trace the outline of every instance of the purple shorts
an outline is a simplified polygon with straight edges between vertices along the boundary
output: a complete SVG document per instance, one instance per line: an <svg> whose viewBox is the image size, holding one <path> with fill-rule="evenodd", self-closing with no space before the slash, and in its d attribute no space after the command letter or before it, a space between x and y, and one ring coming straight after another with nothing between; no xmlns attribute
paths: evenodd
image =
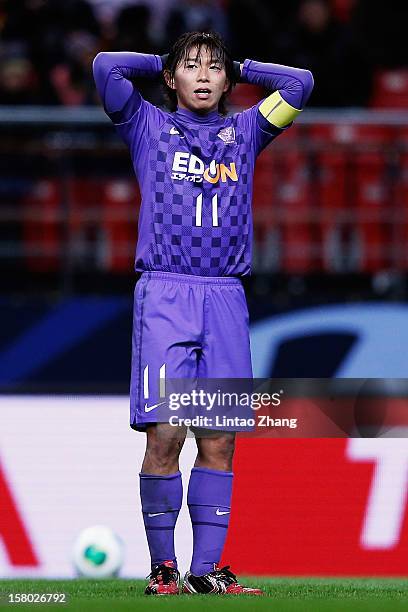
<svg viewBox="0 0 408 612"><path fill-rule="evenodd" d="M134 298L130 400L130 424L133 429L144 431L147 424L162 421L157 408L162 402L165 379L222 378L252 378L252 371L249 334L249 319L245 293L240 279L235 277L206 277L165 272L143 272L136 284Z"/></svg>

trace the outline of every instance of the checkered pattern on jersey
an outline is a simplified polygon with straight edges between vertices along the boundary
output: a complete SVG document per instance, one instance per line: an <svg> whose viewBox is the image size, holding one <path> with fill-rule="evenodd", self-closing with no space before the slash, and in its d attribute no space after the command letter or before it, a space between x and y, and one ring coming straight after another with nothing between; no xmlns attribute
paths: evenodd
<svg viewBox="0 0 408 612"><path fill-rule="evenodd" d="M232 122L230 118L214 125L204 125L194 128L170 121L165 124L157 139L151 141L149 168L151 175L152 208L151 212L149 262L150 269L207 276L221 276L248 273L250 267L252 223L251 216L251 196L252 182L249 177L253 171L251 160L243 134L236 134L236 142L232 145L225 144L218 136L219 130ZM215 184L205 181L194 183L187 180L172 180L172 162L177 151L188 152L197 156L208 167L213 159L230 167L231 162L235 163L238 176L237 183L227 178L226 182L219 181ZM196 209L199 195L202 194L202 205L201 226L196 225ZM212 199L217 194L217 211L218 225L213 226ZM175 126L180 134L170 134L170 129Z"/></svg>

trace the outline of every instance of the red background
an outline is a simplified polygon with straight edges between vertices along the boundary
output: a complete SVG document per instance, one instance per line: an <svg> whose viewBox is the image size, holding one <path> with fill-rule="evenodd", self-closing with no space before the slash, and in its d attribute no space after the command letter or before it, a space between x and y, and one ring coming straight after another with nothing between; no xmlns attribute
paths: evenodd
<svg viewBox="0 0 408 612"><path fill-rule="evenodd" d="M352 461L346 457L346 439L321 440L239 439L234 466L235 477L230 527L222 563L231 563L236 573L267 575L371 576L376 575L403 576L408 574L408 515L406 511L398 544L389 550L364 550L360 542L375 463L371 461Z"/></svg>

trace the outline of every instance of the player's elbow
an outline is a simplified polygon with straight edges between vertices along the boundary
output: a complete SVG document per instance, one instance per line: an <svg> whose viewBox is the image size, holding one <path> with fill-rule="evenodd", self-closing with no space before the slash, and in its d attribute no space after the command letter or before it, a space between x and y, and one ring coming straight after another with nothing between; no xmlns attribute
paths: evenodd
<svg viewBox="0 0 408 612"><path fill-rule="evenodd" d="M96 56L93 61L93 72L94 78L97 83L102 80L103 80L112 68L112 63L109 57L109 53L105 52L99 52Z"/></svg>
<svg viewBox="0 0 408 612"><path fill-rule="evenodd" d="M311 71L307 70L302 70L302 77L303 93L302 106L304 106L307 102L312 92L314 85L314 79L312 74Z"/></svg>

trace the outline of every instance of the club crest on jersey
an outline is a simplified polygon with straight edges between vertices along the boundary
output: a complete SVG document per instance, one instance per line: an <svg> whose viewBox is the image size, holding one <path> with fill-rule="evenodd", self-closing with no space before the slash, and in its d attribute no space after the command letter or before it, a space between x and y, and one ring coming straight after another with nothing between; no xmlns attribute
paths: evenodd
<svg viewBox="0 0 408 612"><path fill-rule="evenodd" d="M216 135L226 144L230 144L235 143L235 130L233 126L229 126L229 127L224 128Z"/></svg>
<svg viewBox="0 0 408 612"><path fill-rule="evenodd" d="M217 163L213 159L207 168L204 163L200 158L193 154L179 151L175 153L172 166L172 172L171 176L172 180L184 180L196 183L200 183L204 181L214 184L220 181L225 183L229 179L235 182L239 181L235 163L231 162L228 166L223 163Z"/></svg>

